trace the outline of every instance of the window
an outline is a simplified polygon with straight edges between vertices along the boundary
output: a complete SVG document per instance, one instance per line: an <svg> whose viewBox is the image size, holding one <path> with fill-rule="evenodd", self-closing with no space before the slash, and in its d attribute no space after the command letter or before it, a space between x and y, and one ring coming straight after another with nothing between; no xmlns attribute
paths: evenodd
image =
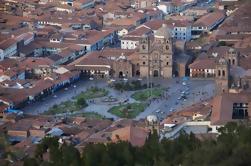
<svg viewBox="0 0 251 166"><path fill-rule="evenodd" d="M146 49L145 45L142 45L142 49L145 50Z"/></svg>
<svg viewBox="0 0 251 166"><path fill-rule="evenodd" d="M166 62L166 65L169 65L169 62Z"/></svg>
<svg viewBox="0 0 251 166"><path fill-rule="evenodd" d="M225 77L225 70L222 71L222 76Z"/></svg>
<svg viewBox="0 0 251 166"><path fill-rule="evenodd" d="M166 50L170 49L169 48L168 44L167 46L166 44Z"/></svg>
<svg viewBox="0 0 251 166"><path fill-rule="evenodd" d="M145 65L145 62L143 62L143 65Z"/></svg>
<svg viewBox="0 0 251 166"><path fill-rule="evenodd" d="M218 76L221 76L221 72L222 71L218 70Z"/></svg>
<svg viewBox="0 0 251 166"><path fill-rule="evenodd" d="M234 103L233 106L232 119L243 119L248 118L248 103Z"/></svg>

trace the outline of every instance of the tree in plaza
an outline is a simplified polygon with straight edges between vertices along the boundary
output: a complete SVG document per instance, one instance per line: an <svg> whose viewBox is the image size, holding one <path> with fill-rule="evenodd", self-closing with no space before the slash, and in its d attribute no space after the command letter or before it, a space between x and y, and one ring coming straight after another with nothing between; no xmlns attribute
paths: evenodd
<svg viewBox="0 0 251 166"><path fill-rule="evenodd" d="M79 97L77 100L77 105L82 107L86 107L88 105L84 97Z"/></svg>

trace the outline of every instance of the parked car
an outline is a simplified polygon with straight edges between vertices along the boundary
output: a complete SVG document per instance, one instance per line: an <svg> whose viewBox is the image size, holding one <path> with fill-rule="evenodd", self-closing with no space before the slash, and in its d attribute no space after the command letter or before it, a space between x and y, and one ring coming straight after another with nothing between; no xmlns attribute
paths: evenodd
<svg viewBox="0 0 251 166"><path fill-rule="evenodd" d="M154 112L158 113L160 112L160 109L159 109Z"/></svg>

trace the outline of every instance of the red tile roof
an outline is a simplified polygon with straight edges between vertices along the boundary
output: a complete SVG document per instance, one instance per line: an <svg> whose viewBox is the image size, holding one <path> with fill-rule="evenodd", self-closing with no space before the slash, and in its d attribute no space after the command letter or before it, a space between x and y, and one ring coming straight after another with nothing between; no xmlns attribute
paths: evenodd
<svg viewBox="0 0 251 166"><path fill-rule="evenodd" d="M215 59L196 59L193 63L189 65L189 68L194 69L215 69L216 65L216 63Z"/></svg>
<svg viewBox="0 0 251 166"><path fill-rule="evenodd" d="M146 129L130 125L123 128L118 129L112 132L112 133L111 137L112 141L116 142L120 140L126 141L130 142L133 146L142 146L144 145L149 133Z"/></svg>
<svg viewBox="0 0 251 166"><path fill-rule="evenodd" d="M216 12L209 13L203 16L195 22L193 26L201 26L206 27L204 26L208 27L212 25L216 22L224 18L225 16L225 14L224 13L220 11L216 11Z"/></svg>
<svg viewBox="0 0 251 166"><path fill-rule="evenodd" d="M239 94L233 93L224 93L224 94L214 97L212 104L213 108L212 106L211 124L216 125L223 125L227 123L227 122L234 121L234 119L232 119L233 108L233 104L236 103L246 103L250 104L251 98L251 97L250 93L237 93ZM250 112L250 111L248 108L248 112Z"/></svg>

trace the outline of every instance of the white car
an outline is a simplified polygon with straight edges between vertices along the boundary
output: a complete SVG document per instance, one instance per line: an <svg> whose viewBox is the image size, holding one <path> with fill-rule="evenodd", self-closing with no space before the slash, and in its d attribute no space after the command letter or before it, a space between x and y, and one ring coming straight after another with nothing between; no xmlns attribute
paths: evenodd
<svg viewBox="0 0 251 166"><path fill-rule="evenodd" d="M123 78L124 81L128 81L128 79L127 78Z"/></svg>
<svg viewBox="0 0 251 166"><path fill-rule="evenodd" d="M111 79L110 78L110 82L115 82L117 80Z"/></svg>
<svg viewBox="0 0 251 166"><path fill-rule="evenodd" d="M139 78L136 80L140 81L143 79Z"/></svg>
<svg viewBox="0 0 251 166"><path fill-rule="evenodd" d="M158 113L160 112L160 111L159 109L154 112Z"/></svg>
<svg viewBox="0 0 251 166"><path fill-rule="evenodd" d="M90 77L89 80L94 80L94 78Z"/></svg>

